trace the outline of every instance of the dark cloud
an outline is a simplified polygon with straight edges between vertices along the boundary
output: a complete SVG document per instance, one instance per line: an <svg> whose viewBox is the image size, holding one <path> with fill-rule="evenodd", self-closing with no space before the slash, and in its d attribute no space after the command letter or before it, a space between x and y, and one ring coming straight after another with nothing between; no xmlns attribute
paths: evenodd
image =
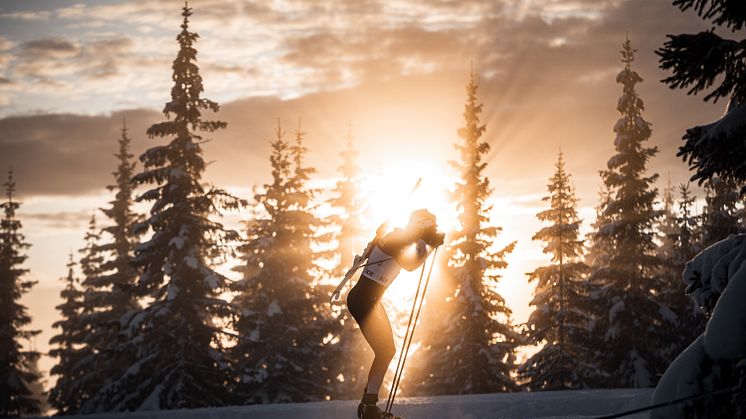
<svg viewBox="0 0 746 419"><path fill-rule="evenodd" d="M124 73L126 67L130 66L129 54L135 43L129 38L116 38L96 40L80 45L63 38L28 41L21 44L19 53L12 69L12 74L20 78L27 77L37 82L41 82L53 87L63 87L68 84L60 80L61 77L75 77L80 83L84 83L113 77Z"/></svg>
<svg viewBox="0 0 746 419"><path fill-rule="evenodd" d="M79 47L70 41L65 39L57 38L52 39L44 39L28 41L21 44L20 47L22 54L31 59L35 59L47 57L71 56L77 54L79 51Z"/></svg>
<svg viewBox="0 0 746 419"><path fill-rule="evenodd" d="M52 115L35 115L4 118L0 120L0 166L5 167L12 166L16 173L19 192L22 196L39 194L70 195L87 193L100 190L112 182L111 173L115 167L115 159L113 155L116 151L122 120L126 117L132 134L134 151L141 151L146 147L143 135L148 120L152 121L158 116L154 111L141 111L118 112L108 116Z"/></svg>
<svg viewBox="0 0 746 419"><path fill-rule="evenodd" d="M23 219L26 222L33 222L35 225L49 228L72 229L77 229L86 226L91 217L91 212L87 210L72 212L59 211L61 212L39 213L29 213L23 212L19 213L19 218Z"/></svg>

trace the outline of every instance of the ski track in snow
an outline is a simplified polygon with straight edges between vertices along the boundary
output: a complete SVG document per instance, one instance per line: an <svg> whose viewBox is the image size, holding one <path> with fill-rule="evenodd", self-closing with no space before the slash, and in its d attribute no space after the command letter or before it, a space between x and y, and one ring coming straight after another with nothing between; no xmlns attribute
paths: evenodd
<svg viewBox="0 0 746 419"><path fill-rule="evenodd" d="M407 419L491 419L514 418L591 418L641 407L649 405L653 389L616 389L612 390L584 390L525 393L507 393L426 397L397 398L393 413ZM93 419L241 419L245 418L260 419L355 419L357 401L331 401L323 402L276 404L164 411L148 411L77 416L66 416L70 418ZM648 418L648 412L643 412L626 418ZM385 407L385 397L378 406Z"/></svg>

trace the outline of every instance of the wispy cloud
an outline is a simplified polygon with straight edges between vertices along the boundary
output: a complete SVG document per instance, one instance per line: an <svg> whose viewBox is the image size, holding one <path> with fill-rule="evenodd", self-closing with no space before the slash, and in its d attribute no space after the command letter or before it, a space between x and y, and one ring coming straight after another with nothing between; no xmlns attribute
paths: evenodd
<svg viewBox="0 0 746 419"><path fill-rule="evenodd" d="M11 19L17 19L23 21L48 21L52 15L52 11L21 11L17 12L4 12L0 13L0 18Z"/></svg>

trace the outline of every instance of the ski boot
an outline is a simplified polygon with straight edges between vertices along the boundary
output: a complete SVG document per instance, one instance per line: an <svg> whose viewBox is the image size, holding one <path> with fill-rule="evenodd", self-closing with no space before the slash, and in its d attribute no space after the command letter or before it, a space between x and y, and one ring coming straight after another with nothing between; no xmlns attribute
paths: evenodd
<svg viewBox="0 0 746 419"><path fill-rule="evenodd" d="M359 419L403 419L400 417L383 411L378 407L376 405L378 398L376 394L365 394L358 408Z"/></svg>

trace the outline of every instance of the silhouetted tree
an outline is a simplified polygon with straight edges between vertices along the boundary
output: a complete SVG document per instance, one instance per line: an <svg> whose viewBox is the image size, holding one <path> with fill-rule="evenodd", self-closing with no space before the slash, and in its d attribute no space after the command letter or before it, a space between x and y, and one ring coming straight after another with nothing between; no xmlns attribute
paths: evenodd
<svg viewBox="0 0 746 419"><path fill-rule="evenodd" d="M61 279L67 284L59 294L63 302L55 308L60 312L60 320L53 323L52 327L60 329L59 333L50 339L50 346L55 347L49 351L49 355L59 359L50 371L50 375L58 375L55 385L49 392L48 400L60 415L69 414L77 412L87 396L79 386L80 381L88 371L77 368L81 360L87 356L87 349L82 344L85 332L82 320L83 310L83 292L80 288L79 281L75 276L73 255L70 253L67 277Z"/></svg>
<svg viewBox="0 0 746 419"><path fill-rule="evenodd" d="M16 212L21 204L13 199L16 188L12 170L8 170L8 181L4 184L7 200L0 205L5 215L0 221L0 355L0 416L20 416L40 413L40 406L32 392L32 387L41 378L33 369L34 364L40 355L37 351L23 349L22 341L30 339L41 332L27 329L31 319L25 306L20 303L20 298L30 290L36 282L23 279L28 270L21 267L27 258L22 252L29 247L21 231L21 222L16 217Z"/></svg>
<svg viewBox="0 0 746 419"><path fill-rule="evenodd" d="M513 243L498 251L490 249L502 228L490 225L488 215L491 209L487 201L492 191L489 180L483 173L487 165L484 159L490 148L482 139L485 129L479 118L482 108L477 97L477 76L472 72L466 88L467 98L463 114L465 125L457 133L464 142L454 145L460 154L460 161L450 162L460 175L451 196L458 206L460 227L450 237L450 243L445 253L448 263L443 282L448 289L445 301L428 300L429 309L428 322L439 327L438 333L429 333L424 337L407 373L406 392L413 394L457 394L513 391L518 388L511 374L515 366L515 350L522 340L511 324L510 311L501 295L494 289L501 276L496 272L508 266L503 257L515 247Z"/></svg>
<svg viewBox="0 0 746 419"><path fill-rule="evenodd" d="M239 392L246 395L245 403L296 402L323 399L331 394L333 374L328 368L337 346L325 340L328 334L338 334L339 323L332 317L328 300L331 290L317 281L314 276L319 270L314 249L315 233L321 222L312 212L315 191L308 187L309 176L316 170L303 164L307 149L303 143L304 132L296 130L295 142L291 144L284 139L284 133L278 121L270 159L273 179L254 198L261 214L247 223L247 240L240 250L243 278L235 287L240 292L232 302L240 311L235 327L242 338L234 348L237 370L240 375Z"/></svg>
<svg viewBox="0 0 746 419"><path fill-rule="evenodd" d="M133 186L131 182L135 167L129 148L131 141L127 134L126 124L123 124L118 142L119 149L115 156L118 161L117 169L113 174L117 184L108 186L109 191L115 192L115 197L103 211L111 224L101 230L108 235L108 241L91 249L89 258L97 261L98 269L85 275L83 283L86 289L85 303L91 310L85 317L85 321L90 325L90 330L85 339L85 343L91 348L91 355L80 363L91 372L84 377L92 391L88 401L81 406L81 411L89 413L103 410L110 395L97 389L109 389L101 384L111 377L120 377L133 361L134 355L127 350L125 336L120 320L130 312L139 309L135 288L137 277L137 271L133 265L134 249L137 238L133 232L134 225L142 218L132 210L133 200Z"/></svg>
<svg viewBox="0 0 746 419"><path fill-rule="evenodd" d="M594 232L599 240L608 244L601 262L594 264L590 280L597 289L592 307L596 310L592 334L599 337L597 359L592 362L604 372L609 380L598 384L616 387L648 387L654 385L658 376L667 365L661 331L674 326L677 318L656 296L665 285L660 274L661 260L657 257L653 226L662 213L653 206L658 191L652 186L659 175L644 176L647 161L657 152L657 147L643 147L651 134L650 124L641 117L645 106L635 91L635 85L643 79L630 67L636 51L628 39L623 42L621 53L624 69L617 75L617 81L624 87L616 109L622 114L614 128L616 135L614 143L616 154L609 159L606 170L601 172L604 183L612 195L603 212L604 223Z"/></svg>
<svg viewBox="0 0 746 419"><path fill-rule="evenodd" d="M739 195L739 188L734 181L714 176L705 182L707 193L705 199L706 203L702 215L701 236L702 244L702 248L709 246L716 242L726 238L732 234L737 234L746 231L744 227L741 223L738 205L741 199Z"/></svg>
<svg viewBox="0 0 746 419"><path fill-rule="evenodd" d="M588 342L589 302L586 278L588 267L583 261L583 240L579 238L579 228L581 223L576 210L577 200L569 175L565 170L563 157L560 151L555 172L548 185L549 195L542 199L549 204L549 208L537 214L538 219L552 224L542 228L531 239L545 242L543 252L551 255L551 264L541 267L528 274L530 281L537 281L533 299L530 304L536 307L527 321L527 339L534 345L543 345L541 349L519 367L519 374L531 390L550 390L588 387L588 377L596 375L595 368L589 369L585 362Z"/></svg>
<svg viewBox="0 0 746 419"><path fill-rule="evenodd" d="M716 176L722 179L735 182L742 188L741 193L746 193L746 165L742 164L746 149L746 142L742 141L746 133L746 56L746 39L736 40L724 38L715 33L713 29L695 34L668 35L669 40L657 52L661 68L673 73L662 81L673 89L688 88L687 94L696 94L711 88L703 100L716 102L720 98L730 99L725 115L717 122L688 129L683 137L684 143L678 153L689 165L694 172L692 179L701 183ZM728 0L675 0L674 4L683 11L692 9L702 18L731 31L739 31L746 23L746 12L741 2Z"/></svg>
<svg viewBox="0 0 746 419"><path fill-rule="evenodd" d="M132 178L133 185L151 185L149 189L136 199L153 203L148 218L136 227L135 234L151 230L153 236L136 247L134 263L142 269L138 284L139 291L148 298L148 304L123 320L130 335L129 348L136 358L123 375L107 384L102 392L113 395L107 400L106 410L118 410L190 408L228 404L233 396L225 389L232 383L233 376L224 353L223 340L215 327L233 313L231 306L219 296L229 289L229 280L210 266L214 262L222 261L231 250L230 245L239 235L210 218L220 214L220 209L236 209L243 203L223 190L203 185L202 178L206 166L201 145L206 141L201 135L226 127L225 122L202 119L202 111L218 112L218 104L202 97L203 86L197 65L195 43L199 35L189 31L188 24L191 9L185 5L182 10L183 22L177 38L180 48L173 65L171 101L166 104L163 111L168 120L154 124L147 131L150 138L173 138L168 144L152 147L140 156L144 169Z"/></svg>
<svg viewBox="0 0 746 419"><path fill-rule="evenodd" d="M355 254L362 252L366 244L364 236L366 232L362 226L366 205L362 197L361 170L357 162L359 151L355 148L351 127L349 126L345 139L345 147L340 153L343 162L337 169L340 176L333 189L333 195L328 202L335 213L327 218L334 229L332 240L337 243L333 251L336 263L332 273L335 277L342 277L352 265ZM358 326L346 308L343 297L333 307L342 326L339 338L343 353L356 355L338 357L332 369L339 372L341 378L334 387L334 398L353 399L360 395L367 380L368 370L374 355L363 338Z"/></svg>
<svg viewBox="0 0 746 419"><path fill-rule="evenodd" d="M673 246L672 251L665 260L665 265L668 269L668 275L665 279L668 285L661 296L679 319L678 327L672 331L669 341L673 348L669 356L671 361L698 336L703 332L706 324L706 318L702 312L685 293L685 284L682 277L686 262L694 257L703 248L697 243L695 232L699 227L699 221L701 217L693 213L693 206L696 198L692 195L688 183L679 185L679 191L678 212L675 218L676 230L669 236Z"/></svg>

